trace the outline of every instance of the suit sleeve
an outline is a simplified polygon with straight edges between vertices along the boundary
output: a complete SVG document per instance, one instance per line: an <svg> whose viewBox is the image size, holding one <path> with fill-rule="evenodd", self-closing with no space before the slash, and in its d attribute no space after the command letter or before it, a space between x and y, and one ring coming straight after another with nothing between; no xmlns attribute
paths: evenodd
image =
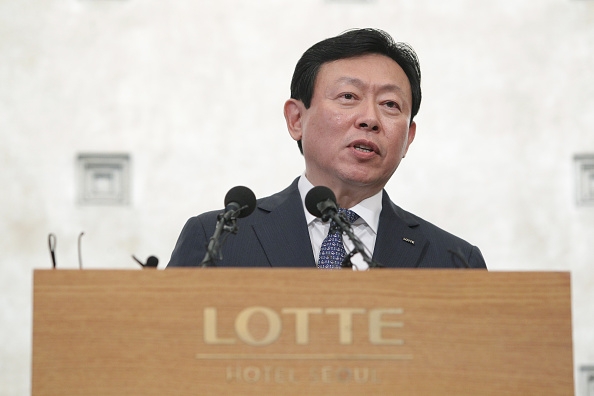
<svg viewBox="0 0 594 396"><path fill-rule="evenodd" d="M470 267L471 268L487 269L487 266L481 252L478 247L474 246L473 245L467 260Z"/></svg>
<svg viewBox="0 0 594 396"><path fill-rule="evenodd" d="M199 266L206 252L207 243L209 238L205 230L205 225L200 217L192 217L187 221L182 230L178 239L167 267L190 267Z"/></svg>

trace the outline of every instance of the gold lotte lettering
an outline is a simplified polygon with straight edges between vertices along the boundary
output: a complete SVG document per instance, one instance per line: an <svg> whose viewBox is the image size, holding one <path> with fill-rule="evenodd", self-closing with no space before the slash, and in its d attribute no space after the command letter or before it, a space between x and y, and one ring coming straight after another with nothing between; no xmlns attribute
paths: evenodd
<svg viewBox="0 0 594 396"><path fill-rule="evenodd" d="M203 335L205 344L210 345L232 345L241 342L251 346L268 346L277 341L283 331L283 316L293 316L295 327L295 345L308 345L310 341L310 318L313 314L338 317L337 340L340 345L353 345L354 335L353 317L360 314L367 318L368 340L371 345L401 345L405 342L399 338L387 338L383 329L403 327L403 322L386 318L390 315L400 315L404 312L402 308L375 308L371 309L357 308L282 308L279 313L273 309L262 306L251 306L244 309L237 314L234 321L234 332L237 337L225 337L219 336L217 316L218 312L217 307L205 307L203 312L204 326L204 331ZM267 325L267 331L258 338L250 330L249 324L254 315L259 315L264 318Z"/></svg>

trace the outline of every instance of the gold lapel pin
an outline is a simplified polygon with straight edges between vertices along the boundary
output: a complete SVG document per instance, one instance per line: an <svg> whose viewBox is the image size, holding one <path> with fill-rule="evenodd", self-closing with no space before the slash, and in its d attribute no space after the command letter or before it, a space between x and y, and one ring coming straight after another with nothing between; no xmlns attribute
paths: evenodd
<svg viewBox="0 0 594 396"><path fill-rule="evenodd" d="M403 238L403 241L407 242L413 245L415 244L415 241L411 239L407 238Z"/></svg>

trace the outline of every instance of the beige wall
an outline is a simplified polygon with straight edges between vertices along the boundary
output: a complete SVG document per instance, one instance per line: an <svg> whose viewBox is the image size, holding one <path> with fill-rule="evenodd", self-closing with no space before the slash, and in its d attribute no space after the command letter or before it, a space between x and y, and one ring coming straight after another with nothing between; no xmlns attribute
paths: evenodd
<svg viewBox="0 0 594 396"><path fill-rule="evenodd" d="M250 186L259 198L279 190L303 171L302 159L285 129L282 108L295 62L308 45L352 27L378 27L411 44L419 53L423 74L424 98L418 118L417 137L401 167L387 188L393 199L401 206L480 246L491 270L569 270L573 276L575 365L594 364L594 206L575 205L573 156L577 153L594 153L594 2L574 0L506 0L488 3L468 0L268 1L45 0L41 1L0 0L0 323L0 395L28 395L30 386L32 269L50 267L46 235L56 233L58 267L77 268L77 236L83 230L83 260L86 268L138 268L129 255L156 255L164 268L185 219L204 210L220 208L227 189L238 184ZM129 206L82 206L77 203L76 155L82 152L125 152L132 157L132 194Z"/></svg>

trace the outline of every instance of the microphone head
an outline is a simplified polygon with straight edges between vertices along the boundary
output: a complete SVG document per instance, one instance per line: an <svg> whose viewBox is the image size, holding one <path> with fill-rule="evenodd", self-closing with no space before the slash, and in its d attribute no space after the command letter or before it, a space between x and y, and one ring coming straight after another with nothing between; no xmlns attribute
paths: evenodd
<svg viewBox="0 0 594 396"><path fill-rule="evenodd" d="M320 210L319 204L329 200L333 203L335 208L337 207L336 199L335 195L332 190L327 187L323 186L316 186L311 189L306 195L305 200L305 205L307 210L313 215L317 217L322 217L324 213Z"/></svg>
<svg viewBox="0 0 594 396"><path fill-rule="evenodd" d="M148 267L157 267L159 262L158 258L154 256L149 256L145 265L143 266Z"/></svg>
<svg viewBox="0 0 594 396"><path fill-rule="evenodd" d="M255 195L252 190L244 186L237 186L230 189L226 195L224 201L225 207L231 204L235 204L238 205L238 208L243 208L240 212L237 217L241 218L245 217L249 215L255 210L256 204L256 199Z"/></svg>

